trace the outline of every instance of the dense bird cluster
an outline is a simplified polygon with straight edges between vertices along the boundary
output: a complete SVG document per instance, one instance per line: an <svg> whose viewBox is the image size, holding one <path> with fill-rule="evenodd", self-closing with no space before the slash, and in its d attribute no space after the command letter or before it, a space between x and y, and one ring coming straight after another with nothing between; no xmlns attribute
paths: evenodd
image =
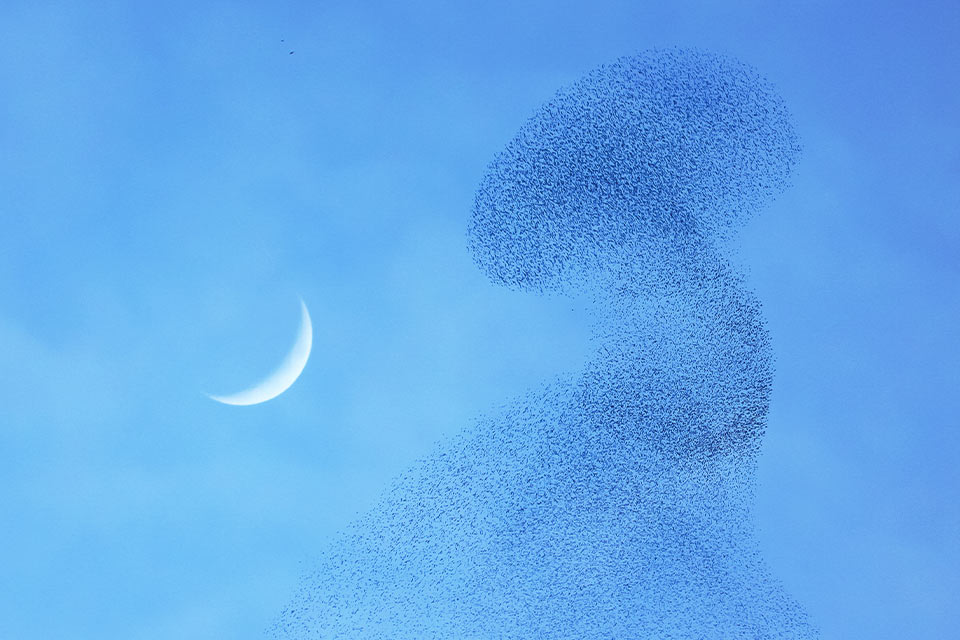
<svg viewBox="0 0 960 640"><path fill-rule="evenodd" d="M600 68L558 94L529 121L490 166L478 191L468 241L481 268L500 284L538 291L589 291L593 299L595 353L583 370L516 400L498 416L482 420L442 444L389 487L379 505L353 524L326 552L272 630L281 638L434 639L574 639L816 638L803 612L766 570L754 538L751 511L756 454L766 421L772 373L770 347L758 304L716 246L734 227L782 188L798 152L787 112L771 88L750 68L728 59L698 52L667 51L626 58Z"/></svg>

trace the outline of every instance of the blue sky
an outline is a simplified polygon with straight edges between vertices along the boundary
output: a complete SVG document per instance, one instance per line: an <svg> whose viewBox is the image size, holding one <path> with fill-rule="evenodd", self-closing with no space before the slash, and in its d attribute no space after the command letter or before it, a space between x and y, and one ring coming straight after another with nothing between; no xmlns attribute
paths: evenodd
<svg viewBox="0 0 960 640"><path fill-rule="evenodd" d="M256 638L289 597L304 562L437 439L559 372L575 370L587 356L587 321L577 301L510 292L488 284L467 255L464 229L481 170L539 104L597 64L654 46L693 46L731 54L757 67L778 86L794 114L805 151L791 190L746 228L734 247L767 311L779 368L761 465L757 515L769 562L830 638L943 638L960 624L951 596L960 591L957 363L960 302L960 95L955 76L960 9L955 3L646 3L339 3L27 3L14 0L0 8L0 391L0 636L18 638ZM216 405L203 392L231 392L259 378L281 359L297 328L299 294L309 304L315 328L313 356L298 384L277 400L248 409Z"/></svg>

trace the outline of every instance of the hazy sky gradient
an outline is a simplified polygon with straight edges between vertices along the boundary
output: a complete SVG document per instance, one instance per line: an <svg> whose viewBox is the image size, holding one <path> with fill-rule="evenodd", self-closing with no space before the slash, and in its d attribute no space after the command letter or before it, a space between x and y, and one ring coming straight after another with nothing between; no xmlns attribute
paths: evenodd
<svg viewBox="0 0 960 640"><path fill-rule="evenodd" d="M465 229L474 189L484 167L540 103L599 63L650 47L682 45L727 52L756 67L777 85L795 115L805 151L792 190L743 231L737 250L769 318L778 370L760 475L758 515L768 559L828 638L942 638L960 626L953 600L960 589L958 334L960 311L960 91L955 80L960 12L956 3L809 3L773 8L765 3L673 3L597 2L372 4L260 3L4 3L0 11L0 425L0 636L18 638L256 638L291 595L303 561L437 439L558 372L577 369L587 353L587 326L580 304L502 290L486 282L466 251ZM299 382L276 401L248 408L219 406L203 394L235 391L263 377L283 358L299 323L298 294L309 304L314 324L313 355Z"/></svg>

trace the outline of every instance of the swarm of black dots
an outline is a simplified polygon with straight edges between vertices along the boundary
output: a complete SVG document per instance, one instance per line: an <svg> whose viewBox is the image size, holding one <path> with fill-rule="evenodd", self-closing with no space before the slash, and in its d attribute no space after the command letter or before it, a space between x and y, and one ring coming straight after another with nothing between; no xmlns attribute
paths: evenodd
<svg viewBox="0 0 960 640"><path fill-rule="evenodd" d="M772 378L771 349L758 303L724 255L722 240L784 188L799 149L788 113L771 86L747 66L725 57L674 49L627 57L599 68L559 93L536 113L488 167L478 190L467 237L478 265L497 283L534 292L585 293L593 307L593 354L582 370L520 397L445 441L387 488L379 504L351 525L323 554L270 631L278 638L435 639L604 639L817 638L802 609L769 572L759 553L752 512L756 460L766 423Z"/></svg>

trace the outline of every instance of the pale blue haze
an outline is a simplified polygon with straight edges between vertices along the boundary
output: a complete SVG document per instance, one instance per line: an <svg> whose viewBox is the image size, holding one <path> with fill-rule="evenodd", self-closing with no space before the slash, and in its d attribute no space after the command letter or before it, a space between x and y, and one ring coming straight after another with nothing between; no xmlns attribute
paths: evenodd
<svg viewBox="0 0 960 640"><path fill-rule="evenodd" d="M742 232L738 254L765 309L777 362L772 410L759 471L758 515L766 557L827 638L944 638L960 626L954 595L960 591L957 361L960 259L960 91L955 83L960 10L954 3L671 3L595 3L370 4L258 3L4 3L0 16L0 466L0 638L257 638L291 595L303 561L375 498L393 476L476 415L584 361L587 331L580 305L503 290L487 282L466 251L465 231L474 190L486 164L541 102L601 62L656 46L691 46L735 55L774 81L794 115L804 152L790 190ZM281 359L297 331L299 294L309 304L315 328L313 356L300 380L283 397L250 409L216 405L204 393L230 393L260 378Z"/></svg>

